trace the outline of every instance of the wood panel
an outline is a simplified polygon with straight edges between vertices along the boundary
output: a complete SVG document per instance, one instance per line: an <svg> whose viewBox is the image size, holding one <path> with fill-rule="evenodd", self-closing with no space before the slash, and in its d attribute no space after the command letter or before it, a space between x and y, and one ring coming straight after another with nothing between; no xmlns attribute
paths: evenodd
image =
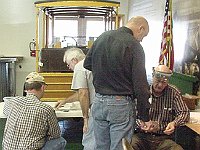
<svg viewBox="0 0 200 150"><path fill-rule="evenodd" d="M48 85L46 89L47 90L67 90L71 89L71 83L69 82L67 83L48 83Z"/></svg>
<svg viewBox="0 0 200 150"><path fill-rule="evenodd" d="M45 91L44 95L42 99L42 101L55 101L62 100L74 94L74 92L75 91L71 90L71 84L73 76L73 73L40 73L44 78L44 79L48 86L47 87Z"/></svg>
<svg viewBox="0 0 200 150"><path fill-rule="evenodd" d="M74 91L72 90L46 90L44 94L43 98L47 99L48 98L51 100L56 98L60 98L63 99L70 96L70 95L74 94Z"/></svg>

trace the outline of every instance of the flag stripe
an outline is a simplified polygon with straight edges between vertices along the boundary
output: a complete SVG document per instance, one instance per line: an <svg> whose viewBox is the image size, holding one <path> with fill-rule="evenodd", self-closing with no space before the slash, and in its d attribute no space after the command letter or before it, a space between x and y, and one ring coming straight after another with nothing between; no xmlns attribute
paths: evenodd
<svg viewBox="0 0 200 150"><path fill-rule="evenodd" d="M172 25L172 12L171 8L172 4L172 0L166 0L165 13L164 20L163 24L164 23L162 34L161 50L160 54L159 61L160 64L164 64L168 66L171 70L173 70L174 62L174 53L173 42Z"/></svg>

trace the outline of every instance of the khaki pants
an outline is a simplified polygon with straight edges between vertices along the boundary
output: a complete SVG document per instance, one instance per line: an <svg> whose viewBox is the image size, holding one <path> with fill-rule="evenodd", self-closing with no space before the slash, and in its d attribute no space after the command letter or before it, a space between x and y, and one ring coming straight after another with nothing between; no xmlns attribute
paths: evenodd
<svg viewBox="0 0 200 150"><path fill-rule="evenodd" d="M145 133L136 133L135 135L134 133L131 144L134 150L183 150L183 148L179 145L174 142L170 137L171 136L165 135L156 135Z"/></svg>

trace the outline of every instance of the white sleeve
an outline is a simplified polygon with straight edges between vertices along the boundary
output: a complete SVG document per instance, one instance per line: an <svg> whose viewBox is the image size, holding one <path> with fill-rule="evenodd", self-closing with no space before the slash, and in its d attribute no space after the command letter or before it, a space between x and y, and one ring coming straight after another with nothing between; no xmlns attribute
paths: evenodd
<svg viewBox="0 0 200 150"><path fill-rule="evenodd" d="M74 70L74 72L72 82L71 89L76 90L80 89L81 88L88 88L87 79L86 78L86 74L85 70Z"/></svg>

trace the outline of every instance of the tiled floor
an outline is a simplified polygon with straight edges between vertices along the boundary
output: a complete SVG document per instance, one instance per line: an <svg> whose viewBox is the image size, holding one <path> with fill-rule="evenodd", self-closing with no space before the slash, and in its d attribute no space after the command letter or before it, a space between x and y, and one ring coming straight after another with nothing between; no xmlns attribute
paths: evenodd
<svg viewBox="0 0 200 150"><path fill-rule="evenodd" d="M73 118L75 119L71 119L60 121L59 120L59 125L61 129L62 136L66 139L67 143L67 145L66 149L69 150L82 150L83 148L82 143L81 145L82 141L82 134L83 120L79 118Z"/></svg>

